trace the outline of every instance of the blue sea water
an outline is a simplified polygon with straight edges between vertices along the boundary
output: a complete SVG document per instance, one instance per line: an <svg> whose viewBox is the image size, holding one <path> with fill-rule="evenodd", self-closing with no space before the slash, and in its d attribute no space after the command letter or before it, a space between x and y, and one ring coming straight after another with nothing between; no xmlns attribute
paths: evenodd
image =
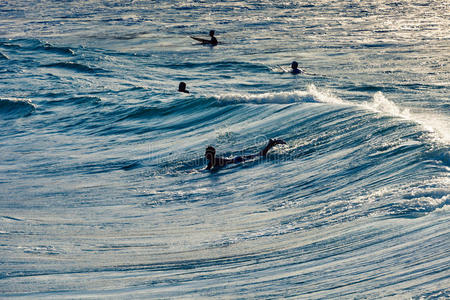
<svg viewBox="0 0 450 300"><path fill-rule="evenodd" d="M0 7L0 298L49 299L121 298L148 299L285 299L450 299L450 100L450 2L433 0L313 1L161 1L139 0L29 1L1 1ZM259 152L270 138L283 138L288 144L274 147L266 158L231 165L214 172L205 171L204 148L212 144L225 157ZM188 36L206 37L212 28L221 44L215 47L200 45ZM295 59L307 74L293 75L285 71ZM178 82L185 81L191 94L177 93Z"/></svg>

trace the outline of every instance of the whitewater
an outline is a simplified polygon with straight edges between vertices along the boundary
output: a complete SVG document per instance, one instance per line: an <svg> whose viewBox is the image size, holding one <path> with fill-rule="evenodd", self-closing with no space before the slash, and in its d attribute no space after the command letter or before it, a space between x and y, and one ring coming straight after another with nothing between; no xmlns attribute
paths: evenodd
<svg viewBox="0 0 450 300"><path fill-rule="evenodd" d="M0 2L0 298L23 299L444 299L450 298L450 98L450 2L430 0L370 1L156 1L142 0L18 1ZM272 149L267 156L211 171L206 170L205 148L211 144L225 158L258 153L274 137L287 142ZM198 43L189 36L206 38L213 29L220 44L214 47ZM305 73L294 75L288 71L294 59ZM177 92L180 81L186 82L189 94Z"/></svg>

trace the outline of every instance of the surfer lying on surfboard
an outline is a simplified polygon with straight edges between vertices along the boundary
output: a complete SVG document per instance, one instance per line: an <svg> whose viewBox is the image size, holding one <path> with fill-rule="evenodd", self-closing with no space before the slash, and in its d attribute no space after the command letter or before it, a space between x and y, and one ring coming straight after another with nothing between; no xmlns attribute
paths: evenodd
<svg viewBox="0 0 450 300"><path fill-rule="evenodd" d="M218 44L218 42L216 38L214 36L215 32L214 30L210 30L209 35L211 38L210 40L199 38L191 36L190 36L191 38L200 42L203 44L209 44L214 46Z"/></svg>
<svg viewBox="0 0 450 300"><path fill-rule="evenodd" d="M293 61L291 65L292 70L290 72L293 74L299 74L304 73L304 71L298 68L298 63L295 61Z"/></svg>
<svg viewBox="0 0 450 300"><path fill-rule="evenodd" d="M280 139L270 139L266 147L257 154L242 156L238 156L232 159L229 159L221 157L217 157L215 148L211 146L208 146L205 151L205 157L208 161L208 164L205 170L209 170L222 167L228 164L244 162L244 161L252 159L258 157L258 156L265 157L267 153L273 146L281 144L286 144L286 142Z"/></svg>
<svg viewBox="0 0 450 300"><path fill-rule="evenodd" d="M294 60L291 64L291 69L289 70L284 67L280 65L277 65L277 68L275 68L271 69L275 71L279 69L280 69L285 73L290 73L295 75L300 74L312 76L323 77L327 77L326 75L322 75L314 73L309 72L302 69L298 68L298 63L295 61Z"/></svg>
<svg viewBox="0 0 450 300"><path fill-rule="evenodd" d="M303 70L298 68L298 62L294 61L291 64L291 70L287 70L282 66L278 66L282 71L286 73L290 73L295 75L299 74L303 74L307 73Z"/></svg>

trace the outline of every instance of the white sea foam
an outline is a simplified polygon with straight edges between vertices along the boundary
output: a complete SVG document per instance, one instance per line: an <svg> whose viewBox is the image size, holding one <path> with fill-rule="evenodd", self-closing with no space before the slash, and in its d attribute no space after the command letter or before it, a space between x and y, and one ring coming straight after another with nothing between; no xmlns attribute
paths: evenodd
<svg viewBox="0 0 450 300"><path fill-rule="evenodd" d="M215 97L222 103L242 103L265 104L313 103L324 103L355 106L367 110L414 122L422 126L426 130L434 134L436 139L444 143L450 143L450 124L449 120L442 116L435 114L414 112L410 112L410 109L401 107L392 101L386 98L382 92L375 93L371 101L360 104L344 100L335 95L331 91L323 90L319 90L315 85L311 84L306 91L297 90L285 92L270 92L258 94L234 93L223 94Z"/></svg>
<svg viewBox="0 0 450 300"><path fill-rule="evenodd" d="M412 113L408 108L403 108L386 98L382 92L377 92L373 97L372 102L365 102L361 107L375 111L379 113L386 114L406 120L414 122L421 125L426 130L434 134L435 138L440 141L446 143L450 143L450 124L449 120L437 114L424 113L416 112Z"/></svg>
<svg viewBox="0 0 450 300"><path fill-rule="evenodd" d="M411 184L407 183L402 186L389 187L385 187L368 195L355 198L355 203L367 204L372 203L382 202L386 199L390 199L393 201L386 208L395 211L402 210L425 211L429 212L447 205L449 200L448 188L450 181L449 177L444 177L440 178L434 178L422 183Z"/></svg>
<svg viewBox="0 0 450 300"><path fill-rule="evenodd" d="M308 94L312 95L313 98L318 102L336 104L351 104L335 95L330 91L325 90L321 91L318 90L315 85L311 84L312 85L309 85L307 90Z"/></svg>
<svg viewBox="0 0 450 300"><path fill-rule="evenodd" d="M239 103L270 104L283 104L312 102L323 103L345 104L348 103L328 91L319 91L312 83L306 91L295 90L286 92L268 92L259 94L237 93L228 93L216 97L220 102Z"/></svg>
<svg viewBox="0 0 450 300"><path fill-rule="evenodd" d="M219 101L224 102L238 103L243 102L243 103L266 104L270 103L281 104L286 104L300 102L313 102L311 95L304 91L292 91L288 92L270 92L259 94L253 94L231 93L221 95L217 97Z"/></svg>

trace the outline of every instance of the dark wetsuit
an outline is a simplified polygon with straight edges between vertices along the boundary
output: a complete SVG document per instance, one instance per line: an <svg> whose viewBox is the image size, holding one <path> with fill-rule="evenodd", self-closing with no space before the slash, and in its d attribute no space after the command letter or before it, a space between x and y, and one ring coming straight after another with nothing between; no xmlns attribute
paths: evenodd
<svg viewBox="0 0 450 300"><path fill-rule="evenodd" d="M240 163L245 161L246 160L252 159L260 155L248 155L246 156L238 156L232 159L228 159L220 157L215 157L214 164L213 166L211 162L208 162L207 170L208 169L222 167L228 164L236 163Z"/></svg>
<svg viewBox="0 0 450 300"><path fill-rule="evenodd" d="M221 157L215 157L215 149L211 146L207 148L205 152L205 156L208 160L208 164L206 169L209 170L215 168L219 168L232 163L239 163L258 157L258 156L265 157L267 153L273 146L281 144L287 144L282 140L274 139L270 139L266 147L257 154L248 155L242 156L238 156L232 159L229 159Z"/></svg>

